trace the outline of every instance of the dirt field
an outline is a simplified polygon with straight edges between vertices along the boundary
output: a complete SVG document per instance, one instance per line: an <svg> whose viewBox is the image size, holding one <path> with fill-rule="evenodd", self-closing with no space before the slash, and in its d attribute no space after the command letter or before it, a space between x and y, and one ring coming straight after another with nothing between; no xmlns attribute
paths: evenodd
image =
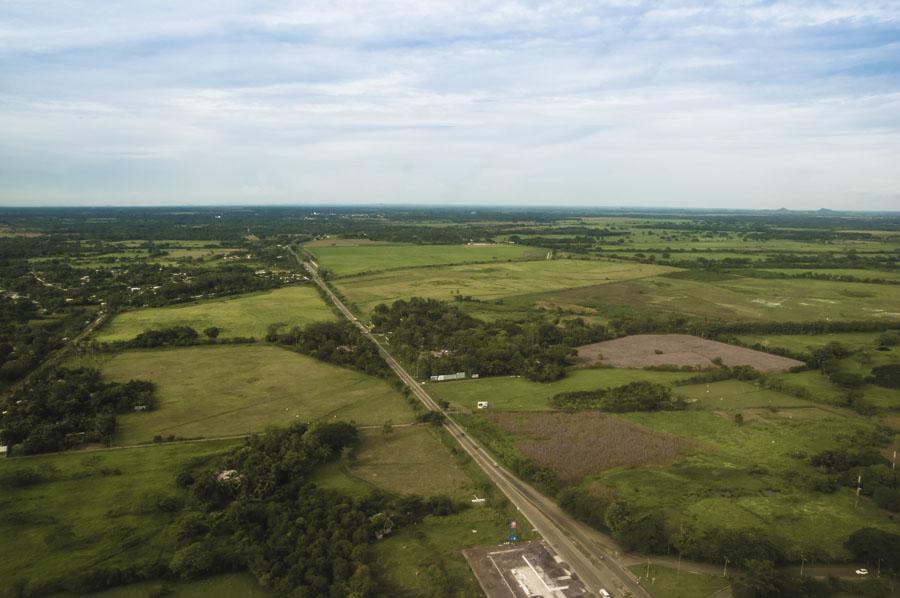
<svg viewBox="0 0 900 598"><path fill-rule="evenodd" d="M666 365L702 368L714 366L712 359L721 358L723 364L732 367L740 365L750 366L761 372L782 371L804 364L800 361L689 335L667 334L665 335L633 335L613 340L586 345L578 348L578 362L586 364L603 363L617 367L630 368L637 368Z"/></svg>
<svg viewBox="0 0 900 598"><path fill-rule="evenodd" d="M516 437L516 447L520 452L540 465L552 468L564 482L578 481L590 473L617 466L665 462L673 458L685 443L674 436L654 431L618 418L594 412L569 413L497 412L487 416L502 429Z"/></svg>

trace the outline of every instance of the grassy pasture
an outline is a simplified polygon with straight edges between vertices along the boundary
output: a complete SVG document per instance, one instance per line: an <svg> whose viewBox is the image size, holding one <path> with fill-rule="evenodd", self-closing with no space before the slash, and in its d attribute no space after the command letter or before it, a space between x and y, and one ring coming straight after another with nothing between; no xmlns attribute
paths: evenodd
<svg viewBox="0 0 900 598"><path fill-rule="evenodd" d="M846 393L832 383L818 370L809 370L795 373L782 373L770 374L770 377L807 390L812 394L817 402L821 402L832 403L837 405L842 404Z"/></svg>
<svg viewBox="0 0 900 598"><path fill-rule="evenodd" d="M191 444L92 452L79 452L14 459L0 460L0 476L7 476L18 470L41 471L47 480L36 484L21 486L3 482L3 495L0 499L0 533L6 538L15 538L15 550L10 550L0 561L0 579L7 585L19 579L29 579L34 582L63 578L97 565L124 566L153 561L176 546L177 529L172 515L163 513L155 508L156 499L167 496L182 497L174 482L176 473L186 467L201 467L204 462L212 463L223 453L236 445L234 441L212 441Z"/></svg>
<svg viewBox="0 0 900 598"><path fill-rule="evenodd" d="M351 464L333 463L323 468L315 480L320 485L356 494L364 494L372 488L378 488L389 493L430 495L445 494L461 501L472 497L474 487L463 466L450 457L434 429L424 426L396 427L390 435L384 435L381 430L366 430L362 435L362 441Z"/></svg>
<svg viewBox="0 0 900 598"><path fill-rule="evenodd" d="M623 280L628 280L670 272L675 269L659 266L595 260L543 260L535 261L447 266L440 268L424 268L397 270L336 281L335 285L367 315L375 305L413 296L450 300L454 294L468 295L483 301L493 300L515 295L590 285L604 285Z"/></svg>
<svg viewBox="0 0 900 598"><path fill-rule="evenodd" d="M770 347L780 347L798 353L806 353L811 352L832 342L838 342L849 350L866 349L874 349L876 340L882 333L860 332L852 333L837 333L813 335L742 335L738 337L741 342L749 344L758 344Z"/></svg>
<svg viewBox="0 0 900 598"><path fill-rule="evenodd" d="M471 408L476 400L490 400L493 412L459 417L470 433L482 440L497 457L506 460L522 454L556 470L564 480L615 492L630 503L666 513L673 526L680 521L699 528L726 527L761 527L774 534L792 556L815 554L817 559L849 557L842 544L854 530L869 525L897 531L898 525L865 499L855 508L849 488L827 495L808 490L803 479L815 474L806 459L814 453L837 446L856 431L873 429L874 423L847 410L825 407L746 382L728 381L706 384L675 387L675 392L697 400L687 411L625 414L599 417L651 431L649 438L674 438L677 450L653 453L654 441L642 442L640 435L631 437L633 454L655 455L662 458L633 461L609 459L622 443L623 432L607 430L585 435L577 431L587 424L565 425L567 443L557 441L563 433L544 434L554 417L527 412L505 413L500 409L548 409L548 400L555 392L618 385L631 379L603 380L602 376L670 376L668 383L686 374L629 370L575 370L568 379L549 384L537 384L510 377L428 385L437 397ZM588 471L570 471L573 465L588 462L585 456L553 459L571 444L574 450L583 444L585 451L598 450L607 461ZM822 376L817 371L776 375L801 386L796 377ZM733 419L736 412L744 416L744 425L737 425ZM583 436L591 440L585 444L578 441ZM495 423L495 418L513 419Z"/></svg>
<svg viewBox="0 0 900 598"><path fill-rule="evenodd" d="M641 380L665 384L689 377L695 374L680 372L662 372L633 369L585 368L570 370L567 378L551 383L540 383L514 377L493 377L428 384L427 389L436 399L449 401L453 406L467 410L474 410L478 401L489 401L492 410L538 411L551 410L550 401L553 395L563 392L615 387Z"/></svg>
<svg viewBox="0 0 900 598"><path fill-rule="evenodd" d="M653 598L710 598L730 585L729 579L719 576L683 571L679 572L675 569L650 563L649 568L645 565L635 565L628 567L631 572L641 578L642 586L650 593Z"/></svg>
<svg viewBox="0 0 900 598"><path fill-rule="evenodd" d="M897 303L897 290L891 285L808 280L771 279L757 279L723 275L712 277L692 272L687 276L655 277L546 293L542 296L546 302L581 305L609 315L640 314L656 315L675 314L706 318L789 321L882 319L890 321L900 319L900 308Z"/></svg>
<svg viewBox="0 0 900 598"><path fill-rule="evenodd" d="M346 240L336 240L329 245L326 239L305 246L313 254L320 265L327 268L338 277L376 271L437 265L532 259L541 259L547 254L546 250L532 247L506 244L486 245L428 245L371 243L351 244Z"/></svg>
<svg viewBox="0 0 900 598"><path fill-rule="evenodd" d="M295 325L302 326L310 322L333 319L334 315L312 286L292 286L271 291L159 308L146 308L125 312L116 316L96 333L96 340L106 342L128 340L147 330L183 325L192 327L199 332L208 327L215 326L220 328L222 337L263 337L269 325L276 322L284 322L289 328Z"/></svg>
<svg viewBox="0 0 900 598"><path fill-rule="evenodd" d="M683 386L676 389L677 394L706 408L713 409L742 409L766 407L791 408L816 408L814 403L749 383L736 380L728 380L709 384L702 384Z"/></svg>
<svg viewBox="0 0 900 598"><path fill-rule="evenodd" d="M482 592L461 553L461 549L484 544L500 544L506 540L509 521L516 518L514 514L486 506L476 506L459 514L442 517L429 516L417 526L404 528L375 544L373 561L377 575L390 590L386 594L400 598L413 598L421 596L481 596ZM520 531L523 539L532 539L533 535L525 524Z"/></svg>
<svg viewBox="0 0 900 598"><path fill-rule="evenodd" d="M802 480L811 470L804 460L807 455L835 446L839 438L848 437L853 431L872 427L864 419L850 415L836 415L818 409L744 410L746 424L739 426L716 413L691 411L660 414L627 414L624 419L694 441L695 451L668 466L607 470L595 479L637 504L667 511L670 515L703 528L718 526L737 528L762 527L779 536L788 550L794 553L817 554L819 559L848 557L842 542L856 529L869 525L897 531L898 525L868 501L862 501L858 508L854 507L851 489L841 488L831 495L807 491Z"/></svg>
<svg viewBox="0 0 900 598"><path fill-rule="evenodd" d="M286 425L293 422L327 418L332 419L354 420L361 424L380 424L389 419L397 423L410 421L413 415L402 397L384 381L348 369L336 367L290 351L266 345L232 345L195 347L161 350L129 351L113 355L99 365L105 377L115 381L146 379L155 383L158 406L154 411L121 415L115 444L123 445L150 442L155 434L188 438L226 436L260 431L269 425Z"/></svg>

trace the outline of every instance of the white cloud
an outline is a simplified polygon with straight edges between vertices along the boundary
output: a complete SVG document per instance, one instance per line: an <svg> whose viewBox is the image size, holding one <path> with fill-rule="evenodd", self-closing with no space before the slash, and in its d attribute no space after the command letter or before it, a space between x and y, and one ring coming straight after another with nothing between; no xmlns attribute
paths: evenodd
<svg viewBox="0 0 900 598"><path fill-rule="evenodd" d="M55 4L8 2L0 6L0 197L2 203L84 201L380 201L685 204L885 208L897 200L900 173L900 6L893 2L582 2L274 2L130 3L127 9L98 1Z"/></svg>

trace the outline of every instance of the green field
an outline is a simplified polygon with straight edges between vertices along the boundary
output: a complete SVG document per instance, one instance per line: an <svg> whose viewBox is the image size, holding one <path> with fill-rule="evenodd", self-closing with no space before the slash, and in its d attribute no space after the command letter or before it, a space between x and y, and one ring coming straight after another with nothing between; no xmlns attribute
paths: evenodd
<svg viewBox="0 0 900 598"><path fill-rule="evenodd" d="M113 355L100 364L101 372L110 380L146 379L156 383L157 407L154 411L120 415L115 444L124 445L150 442L155 435L190 438L227 436L262 431L267 425L285 425L293 422L324 418L354 420L361 424L379 425L389 419L397 423L410 421L414 415L400 394L383 381L345 368L336 367L290 351L271 346L233 345L193 347L164 350L129 351Z"/></svg>
<svg viewBox="0 0 900 598"><path fill-rule="evenodd" d="M600 260L552 260L546 261L511 262L397 270L335 281L335 286L341 291L367 315L375 305L413 296L450 300L456 295L470 296L483 302L516 295L591 285L607 285L611 283L661 274L674 270L667 267Z"/></svg>
<svg viewBox="0 0 900 598"><path fill-rule="evenodd" d="M406 528L375 544L374 559L378 576L386 585L389 590L384 594L401 598L417 598L423 596L481 596L482 592L460 551L468 547L489 544L499 545L506 540L509 521L516 516L505 511L484 506L477 506L458 514L442 517L428 517L414 528ZM523 539L531 539L530 530L522 529Z"/></svg>
<svg viewBox="0 0 900 598"><path fill-rule="evenodd" d="M843 543L852 532L869 525L897 532L900 526L866 499L855 507L851 488L840 488L830 495L807 490L802 480L815 472L804 460L810 455L832 447L857 430L871 429L872 425L862 418L846 413L834 413L815 408L787 409L740 409L746 421L741 427L732 422L732 411L720 414L706 411L630 414L623 416L626 420L691 440L695 448L692 453L665 467L617 468L603 472L592 481L614 489L619 495L634 504L666 512L672 520L703 529L714 527L768 529L792 559L802 552L807 555L816 554L818 560L848 558Z"/></svg>
<svg viewBox="0 0 900 598"><path fill-rule="evenodd" d="M665 384L689 377L693 373L677 372L663 372L632 369L584 368L569 370L567 377L552 383L540 383L514 377L491 377L480 379L427 384L428 392L436 399L449 401L455 408L474 410L478 401L489 401L491 409L526 411L551 409L550 400L553 395L563 392L615 387L641 380Z"/></svg>
<svg viewBox="0 0 900 598"><path fill-rule="evenodd" d="M848 410L818 404L747 382L728 380L722 382L673 387L674 391L692 401L687 411L621 414L617 418L684 440L679 456L671 463L623 466L593 472L580 482L586 487L607 488L633 505L664 513L672 525L684 524L697 528L766 528L793 559L801 552L818 555L817 560L848 558L842 542L859 527L873 526L896 531L899 526L867 499L854 507L851 489L841 488L829 495L808 490L804 480L817 474L807 462L809 455L838 446L855 432L874 429L874 423ZM520 378L493 378L427 385L436 397L472 410L476 400L490 400L492 410L548 410L548 399L557 392L620 385L640 378L668 384L689 374L610 369L573 370L567 378L550 384L531 383ZM525 435L515 436L483 423L482 413L460 418L471 433L485 442L499 459L510 460L538 439ZM815 370L796 374L779 374L774 376L806 388L821 374ZM600 434L595 440L598 452L608 443L610 453L626 442L624 432L608 437ZM647 454L651 446L632 446L637 457ZM743 426L734 421L735 414L743 416Z"/></svg>
<svg viewBox="0 0 900 598"><path fill-rule="evenodd" d="M439 265L517 260L540 259L547 255L547 250L525 246L506 244L484 245L422 245L369 243L351 244L352 240L336 240L332 242L320 241L306 245L307 250L314 255L320 266L326 268L336 276L343 276L394 269Z"/></svg>
<svg viewBox="0 0 900 598"><path fill-rule="evenodd" d="M160 308L148 308L125 312L116 316L96 333L96 340L106 342L130 340L146 330L177 326L189 326L202 333L205 328L215 326L221 329L220 337L264 337L270 324L280 322L289 326L302 326L310 322L333 319L334 315L312 286L293 286L266 292Z"/></svg>
<svg viewBox="0 0 900 598"><path fill-rule="evenodd" d="M897 289L892 285L806 280L774 279L758 279L691 271L663 277L649 278L547 293L541 297L546 303L575 304L611 315L662 315L673 314L730 320L781 321L845 320L878 319L888 321L900 321L900 306L897 301Z"/></svg>
<svg viewBox="0 0 900 598"><path fill-rule="evenodd" d="M67 577L97 566L121 567L151 562L172 551L177 542L177 526L173 515L161 512L155 506L158 498L170 496L181 498L184 494L174 483L176 473L186 467L196 468L215 461L223 453L236 445L234 441L212 441L192 444L78 453L0 460L3 494L0 498L0 533L4 538L15 539L15 550L9 550L0 563L0 578L7 587L16 580L47 581ZM8 476L23 469L41 473L46 480L30 485L13 484Z"/></svg>
<svg viewBox="0 0 900 598"><path fill-rule="evenodd" d="M768 389L755 384L736 380L728 380L709 384L700 384L677 387L676 392L688 400L710 409L741 409L765 407L792 408L799 407L816 408L814 403L779 392Z"/></svg>
<svg viewBox="0 0 900 598"><path fill-rule="evenodd" d="M790 350L795 353L809 353L832 342L837 342L849 350L866 349L875 350L876 340L881 334L876 332L860 332L858 333L836 333L813 335L739 335L738 339L742 342L748 344L758 344L769 347L778 347Z"/></svg>
<svg viewBox="0 0 900 598"><path fill-rule="evenodd" d="M629 570L641 579L641 584L650 593L653 598L710 598L731 584L729 580L721 576L683 571L651 563L650 565L636 565L629 567Z"/></svg>
<svg viewBox="0 0 900 598"><path fill-rule="evenodd" d="M409 427L395 427L392 433L386 435L380 430L366 430L351 464L333 463L323 467L315 479L316 483L352 494L364 494L374 487L390 493L430 495L444 494L465 502L476 491L463 466L451 458L441 440L438 431L430 427L419 425Z"/></svg>

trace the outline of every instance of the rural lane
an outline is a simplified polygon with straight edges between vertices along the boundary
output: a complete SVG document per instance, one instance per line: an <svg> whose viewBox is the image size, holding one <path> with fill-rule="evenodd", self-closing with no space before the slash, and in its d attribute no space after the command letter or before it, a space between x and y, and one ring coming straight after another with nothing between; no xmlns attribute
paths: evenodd
<svg viewBox="0 0 900 598"><path fill-rule="evenodd" d="M649 593L637 583L636 578L613 558L612 540L581 523L560 509L556 503L500 465L449 416L443 425L466 452L568 565L594 595L602 588L617 596L650 597ZM315 268L305 262L292 250L293 255L306 270L314 283L318 285L337 309L350 321L355 324L366 338L374 343L383 359L421 402L430 410L446 414L421 386L382 345L322 280Z"/></svg>

